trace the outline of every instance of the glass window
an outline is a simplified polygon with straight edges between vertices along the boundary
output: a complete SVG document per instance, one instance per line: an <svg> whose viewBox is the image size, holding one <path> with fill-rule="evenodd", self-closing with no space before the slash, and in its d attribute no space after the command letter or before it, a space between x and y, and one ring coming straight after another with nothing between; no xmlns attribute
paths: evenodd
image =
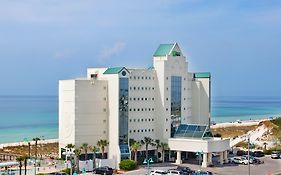
<svg viewBox="0 0 281 175"><path fill-rule="evenodd" d="M128 144L128 98L129 94L128 92L129 86L129 82L128 78L119 78L119 145Z"/></svg>
<svg viewBox="0 0 281 175"><path fill-rule="evenodd" d="M172 138L174 134L176 130L176 128L180 125L181 111L181 99L182 91L181 93L182 85L182 78L179 76L172 76L171 79L171 122L172 120L171 127L171 136Z"/></svg>

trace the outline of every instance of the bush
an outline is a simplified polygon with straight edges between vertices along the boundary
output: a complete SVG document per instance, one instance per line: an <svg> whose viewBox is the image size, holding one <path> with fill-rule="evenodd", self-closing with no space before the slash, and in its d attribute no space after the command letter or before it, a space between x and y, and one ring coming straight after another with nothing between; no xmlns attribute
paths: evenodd
<svg viewBox="0 0 281 175"><path fill-rule="evenodd" d="M220 133L216 133L215 135L214 133L214 137L221 137L221 134Z"/></svg>
<svg viewBox="0 0 281 175"><path fill-rule="evenodd" d="M63 172L67 174L72 174L70 172L70 168L65 169L60 171ZM74 172L74 171L73 170L73 172Z"/></svg>
<svg viewBox="0 0 281 175"><path fill-rule="evenodd" d="M119 164L120 169L122 170L126 170L127 171L136 169L137 165L137 163L135 161L131 160L122 160Z"/></svg>

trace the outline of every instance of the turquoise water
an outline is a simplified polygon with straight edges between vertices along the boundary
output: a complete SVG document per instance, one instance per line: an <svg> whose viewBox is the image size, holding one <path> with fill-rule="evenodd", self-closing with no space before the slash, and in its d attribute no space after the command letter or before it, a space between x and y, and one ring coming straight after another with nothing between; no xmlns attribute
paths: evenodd
<svg viewBox="0 0 281 175"><path fill-rule="evenodd" d="M26 138L30 140L35 137L40 137L44 139L58 138L58 97L54 96L0 96L0 143L5 143L22 141ZM275 116L281 116L281 97L214 97L212 100L212 120L216 122L229 122L239 120L260 119Z"/></svg>
<svg viewBox="0 0 281 175"><path fill-rule="evenodd" d="M219 122L232 122L238 120L264 119L265 118L281 116L281 97L231 97L227 96L229 97L214 97L212 100L212 121Z"/></svg>
<svg viewBox="0 0 281 175"><path fill-rule="evenodd" d="M58 98L55 96L0 96L0 120L1 118L0 127L0 143L8 143L13 142L22 141L26 138L30 140L35 137L39 137L42 139L58 138Z"/></svg>

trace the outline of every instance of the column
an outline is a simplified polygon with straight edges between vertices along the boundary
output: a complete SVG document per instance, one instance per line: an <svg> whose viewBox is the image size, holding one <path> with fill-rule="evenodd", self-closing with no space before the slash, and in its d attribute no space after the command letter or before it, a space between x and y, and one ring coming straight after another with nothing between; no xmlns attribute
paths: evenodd
<svg viewBox="0 0 281 175"><path fill-rule="evenodd" d="M169 149L168 158L169 163L171 160L171 151Z"/></svg>
<svg viewBox="0 0 281 175"><path fill-rule="evenodd" d="M181 151L177 151L177 153L176 164L182 164L181 155Z"/></svg>
<svg viewBox="0 0 281 175"><path fill-rule="evenodd" d="M223 161L224 159L223 152L219 152L219 159L221 166L224 162Z"/></svg>
<svg viewBox="0 0 281 175"><path fill-rule="evenodd" d="M210 165L214 165L212 163L212 153L208 153L208 166Z"/></svg>
<svg viewBox="0 0 281 175"><path fill-rule="evenodd" d="M228 163L228 151L224 151L224 163Z"/></svg>
<svg viewBox="0 0 281 175"><path fill-rule="evenodd" d="M206 168L208 165L207 161L209 161L207 159L208 153L203 153L203 156L202 167Z"/></svg>
<svg viewBox="0 0 281 175"><path fill-rule="evenodd" d="M188 160L188 152L185 152L185 159Z"/></svg>

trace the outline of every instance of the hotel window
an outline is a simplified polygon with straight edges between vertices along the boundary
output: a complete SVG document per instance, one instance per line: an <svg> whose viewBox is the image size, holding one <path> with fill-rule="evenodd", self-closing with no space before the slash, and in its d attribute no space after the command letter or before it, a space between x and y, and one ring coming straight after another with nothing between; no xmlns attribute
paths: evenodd
<svg viewBox="0 0 281 175"><path fill-rule="evenodd" d="M183 89L186 90L186 88Z"/></svg>
<svg viewBox="0 0 281 175"><path fill-rule="evenodd" d="M168 101L168 98L165 99Z"/></svg>
<svg viewBox="0 0 281 175"><path fill-rule="evenodd" d="M186 100L186 98L183 99Z"/></svg>
<svg viewBox="0 0 281 175"><path fill-rule="evenodd" d="M139 107L137 110L138 111L140 111Z"/></svg>
<svg viewBox="0 0 281 175"><path fill-rule="evenodd" d="M167 121L168 121L167 117L166 120Z"/></svg>
<svg viewBox="0 0 281 175"><path fill-rule="evenodd" d="M148 129L149 132L152 130Z"/></svg>
<svg viewBox="0 0 281 175"><path fill-rule="evenodd" d="M104 96L104 101L106 101L106 98Z"/></svg>
<svg viewBox="0 0 281 175"><path fill-rule="evenodd" d="M134 119L134 122L136 122L136 119Z"/></svg>
<svg viewBox="0 0 281 175"><path fill-rule="evenodd" d="M144 87L140 88L143 90L144 90Z"/></svg>
<svg viewBox="0 0 281 175"><path fill-rule="evenodd" d="M154 119L151 120L154 121Z"/></svg>
<svg viewBox="0 0 281 175"><path fill-rule="evenodd" d="M137 98L138 102L140 99L141 98Z"/></svg>
<svg viewBox="0 0 281 175"><path fill-rule="evenodd" d="M139 79L140 79L139 75L138 78Z"/></svg>
<svg viewBox="0 0 281 175"><path fill-rule="evenodd" d="M132 119L128 120L131 122L132 122Z"/></svg>
<svg viewBox="0 0 281 175"><path fill-rule="evenodd" d="M145 90L147 90L147 87L145 87Z"/></svg>
<svg viewBox="0 0 281 175"><path fill-rule="evenodd" d="M142 102L144 99L145 98L141 98Z"/></svg>
<svg viewBox="0 0 281 175"><path fill-rule="evenodd" d="M152 132L154 132L154 129L152 129Z"/></svg>
<svg viewBox="0 0 281 175"><path fill-rule="evenodd" d="M134 109L133 107L133 111L136 111L135 107Z"/></svg>
<svg viewBox="0 0 281 175"><path fill-rule="evenodd" d="M145 101L147 101L147 98L145 98Z"/></svg>
<svg viewBox="0 0 281 175"><path fill-rule="evenodd" d="M186 109L185 107L184 110Z"/></svg>
<svg viewBox="0 0 281 175"><path fill-rule="evenodd" d="M104 90L106 90L106 87L104 87Z"/></svg>
<svg viewBox="0 0 281 175"><path fill-rule="evenodd" d="M154 108L152 108L152 111L154 111Z"/></svg>
<svg viewBox="0 0 281 175"><path fill-rule="evenodd" d="M147 119L145 119L145 122L147 122Z"/></svg>
<svg viewBox="0 0 281 175"><path fill-rule="evenodd" d="M166 129L166 132L168 132L168 129Z"/></svg>
<svg viewBox="0 0 281 175"><path fill-rule="evenodd" d="M106 112L106 109L104 107L103 111Z"/></svg>
<svg viewBox="0 0 281 175"><path fill-rule="evenodd" d="M134 90L136 90L136 87L133 87Z"/></svg>
<svg viewBox="0 0 281 175"><path fill-rule="evenodd" d="M130 78L131 79L132 79L131 75Z"/></svg>
<svg viewBox="0 0 281 175"><path fill-rule="evenodd" d="M146 132L147 132L147 129L143 130Z"/></svg>
<svg viewBox="0 0 281 175"><path fill-rule="evenodd" d="M166 108L166 111L168 111L168 108Z"/></svg>
<svg viewBox="0 0 281 175"><path fill-rule="evenodd" d="M104 123L106 123L106 120L103 120Z"/></svg>
<svg viewBox="0 0 281 175"><path fill-rule="evenodd" d="M151 119L148 119L148 121L151 121Z"/></svg>
<svg viewBox="0 0 281 175"><path fill-rule="evenodd" d="M128 131L131 133L132 133L132 130Z"/></svg>
<svg viewBox="0 0 281 175"><path fill-rule="evenodd" d="M142 79L144 79L143 75L141 78Z"/></svg>
<svg viewBox="0 0 281 175"><path fill-rule="evenodd" d="M149 81L151 79L150 75L149 77Z"/></svg>
<svg viewBox="0 0 281 175"><path fill-rule="evenodd" d="M143 122L143 119L141 119L141 122Z"/></svg>
<svg viewBox="0 0 281 175"><path fill-rule="evenodd" d="M151 87L147 88L150 90L151 90Z"/></svg>
<svg viewBox="0 0 281 175"><path fill-rule="evenodd" d="M134 79L136 79L136 76L134 76Z"/></svg>
<svg viewBox="0 0 281 175"><path fill-rule="evenodd" d="M143 129L140 131L143 132Z"/></svg>
<svg viewBox="0 0 281 175"><path fill-rule="evenodd" d="M140 87L138 87L138 90L140 90Z"/></svg>
<svg viewBox="0 0 281 175"><path fill-rule="evenodd" d="M168 77L165 78L168 80Z"/></svg>
<svg viewBox="0 0 281 175"><path fill-rule="evenodd" d="M137 130L137 132L140 132L140 130Z"/></svg>
<svg viewBox="0 0 281 175"><path fill-rule="evenodd" d="M141 111L143 111L143 108L141 108Z"/></svg>
<svg viewBox="0 0 281 175"><path fill-rule="evenodd" d="M106 134L106 131L103 131L104 134Z"/></svg>
<svg viewBox="0 0 281 175"><path fill-rule="evenodd" d="M140 119L136 120L139 122L140 122Z"/></svg>
<svg viewBox="0 0 281 175"><path fill-rule="evenodd" d="M147 111L147 108L145 108L145 111Z"/></svg>
<svg viewBox="0 0 281 175"><path fill-rule="evenodd" d="M144 78L147 80L147 77Z"/></svg>
<svg viewBox="0 0 281 175"><path fill-rule="evenodd" d="M154 100L154 98L151 99Z"/></svg>
<svg viewBox="0 0 281 175"><path fill-rule="evenodd" d="M134 134L136 131L137 130L133 130Z"/></svg>
<svg viewBox="0 0 281 175"><path fill-rule="evenodd" d="M152 109L148 108L149 111L152 111L150 110Z"/></svg>

